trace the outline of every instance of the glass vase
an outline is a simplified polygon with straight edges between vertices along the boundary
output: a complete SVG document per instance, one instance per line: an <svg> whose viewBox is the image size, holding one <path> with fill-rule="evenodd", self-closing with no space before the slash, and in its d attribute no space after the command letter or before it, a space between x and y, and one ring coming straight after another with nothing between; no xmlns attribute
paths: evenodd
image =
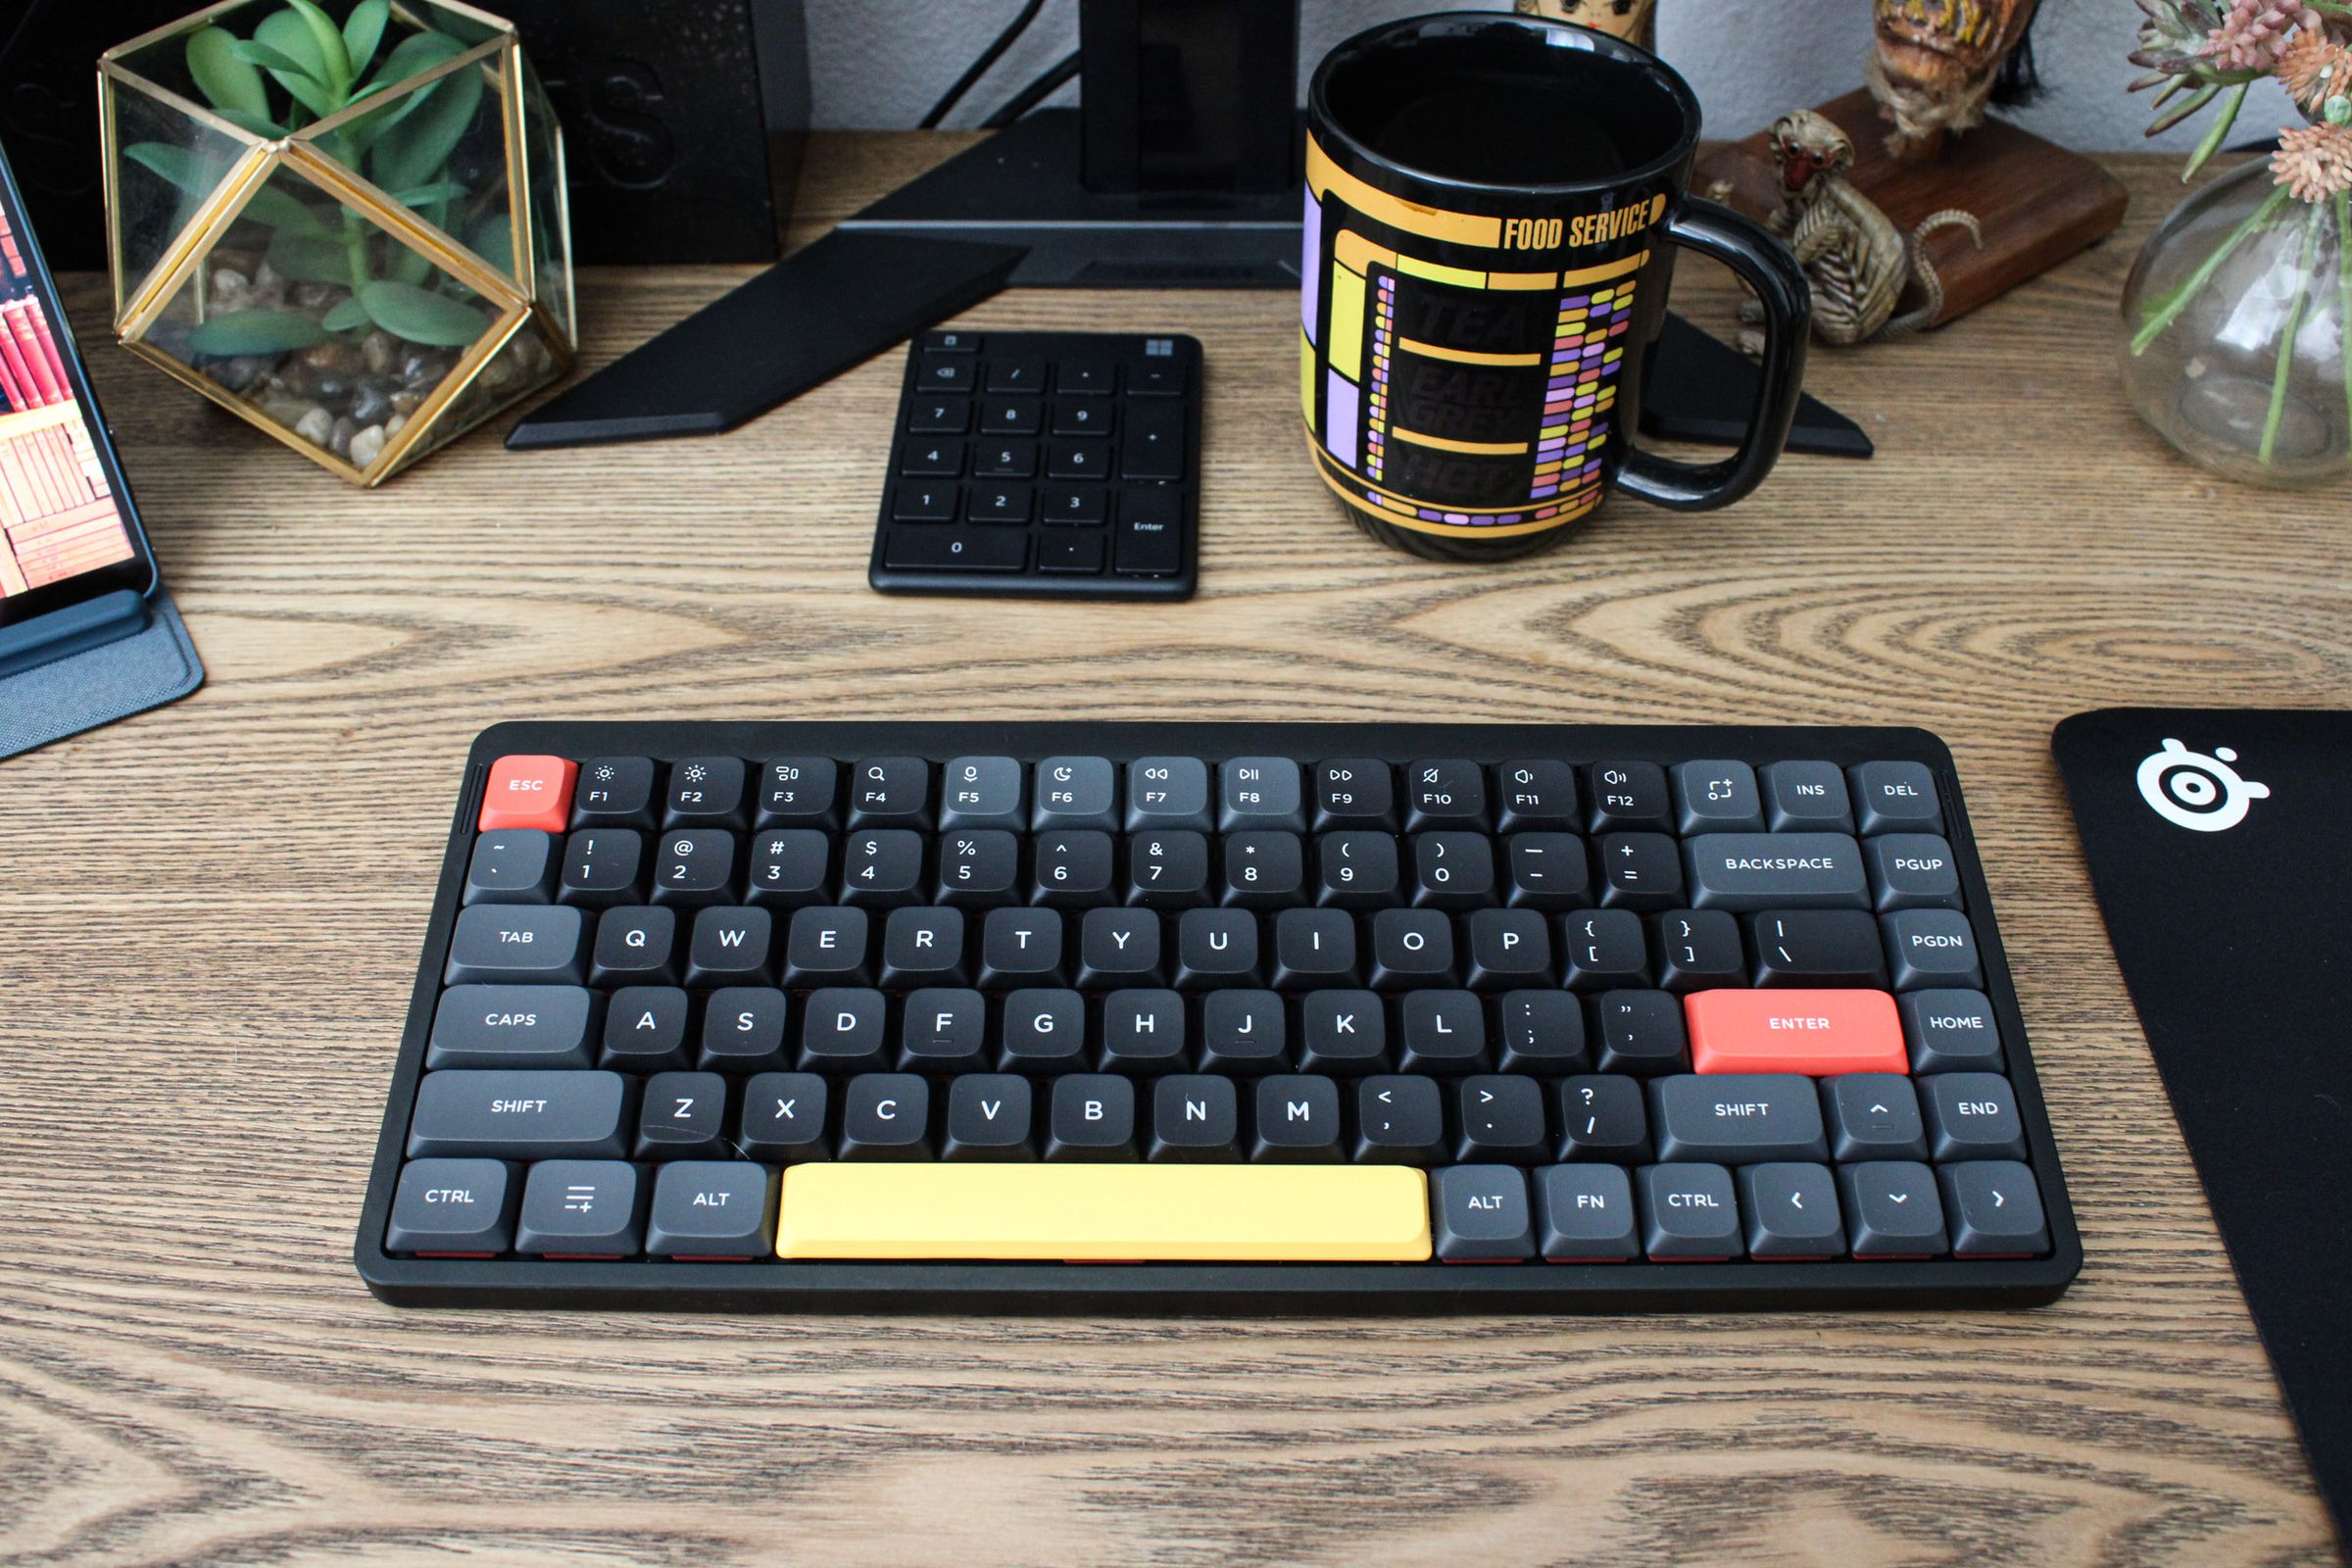
<svg viewBox="0 0 2352 1568"><path fill-rule="evenodd" d="M2146 422L2192 462L2231 479L2276 486L2309 486L2341 479L2352 470L2352 364L2346 353L2347 322L2352 320L2352 212L2342 194L2311 204L2275 185L2266 160L2257 159L2197 191L2173 211L2140 252L2124 290L2121 326L2123 375L2133 406Z"/></svg>

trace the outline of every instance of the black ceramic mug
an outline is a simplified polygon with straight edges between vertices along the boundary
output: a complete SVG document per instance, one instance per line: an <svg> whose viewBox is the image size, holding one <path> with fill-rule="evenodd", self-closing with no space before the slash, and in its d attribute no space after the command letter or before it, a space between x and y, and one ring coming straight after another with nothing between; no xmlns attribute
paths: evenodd
<svg viewBox="0 0 2352 1568"><path fill-rule="evenodd" d="M1636 45L1590 29L1526 16L1455 12L1375 27L1339 44L1318 67L1309 91L1303 257L1301 396L1317 467L1368 534L1414 554L1448 560L1503 560L1556 544L1616 486L1658 505L1690 511L1729 505L1756 487L1781 453L1799 396L1809 313L1808 284L1788 249L1756 222L1687 193L1701 120L1696 99L1680 76ZM1680 464L1633 449L1646 351L1661 325L1676 245L1722 260L1752 285L1764 308L1766 343L1758 401L1738 452L1709 466Z"/></svg>

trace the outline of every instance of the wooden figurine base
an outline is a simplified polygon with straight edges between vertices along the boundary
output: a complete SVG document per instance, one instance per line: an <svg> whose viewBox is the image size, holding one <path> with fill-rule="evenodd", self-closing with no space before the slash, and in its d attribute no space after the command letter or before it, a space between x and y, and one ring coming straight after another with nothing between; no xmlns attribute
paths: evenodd
<svg viewBox="0 0 2352 1568"><path fill-rule="evenodd" d="M1961 136L1948 137L1937 159L1918 165L1898 163L1884 148L1886 126L1867 89L1858 89L1818 108L1852 140L1857 158L1848 178L1906 234L1934 212L1954 208L1974 213L1984 229L1984 247L1977 250L1964 230L1946 227L1924 242L1944 287L1944 305L1933 323L1939 326L2032 278L2114 231L2124 219L2128 195L2122 183L2089 159L1994 119ZM1766 131L1704 153L1692 188L1702 192L1719 179L1732 185L1732 205L1759 219L1780 206L1779 179Z"/></svg>

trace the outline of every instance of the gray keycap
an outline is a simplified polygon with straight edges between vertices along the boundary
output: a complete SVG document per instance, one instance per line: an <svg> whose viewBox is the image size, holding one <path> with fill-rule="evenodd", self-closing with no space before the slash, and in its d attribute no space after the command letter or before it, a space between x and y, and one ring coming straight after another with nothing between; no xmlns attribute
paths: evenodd
<svg viewBox="0 0 2352 1568"><path fill-rule="evenodd" d="M2021 1162L1998 1160L1974 1160L1940 1167L1938 1174L1955 1256L2034 1256L2050 1250L2050 1240L2040 1196L2032 1170Z"/></svg>
<svg viewBox="0 0 2352 1568"><path fill-rule="evenodd" d="M1206 831L1213 826L1207 766L1200 758L1149 757L1127 763L1126 825L1130 832L1179 828Z"/></svg>
<svg viewBox="0 0 2352 1568"><path fill-rule="evenodd" d="M1906 1161L1866 1161L1838 1168L1841 1200L1847 1220L1849 1249L1856 1257L1911 1257L1938 1255L1949 1250L1936 1177L1925 1164Z"/></svg>
<svg viewBox="0 0 2352 1568"><path fill-rule="evenodd" d="M1551 1165L1534 1173L1540 1255L1552 1260L1629 1259L1640 1255L1641 1244L1631 1180L1623 1167L1598 1164Z"/></svg>
<svg viewBox="0 0 2352 1568"><path fill-rule="evenodd" d="M1897 1073L1852 1073L1822 1079L1819 1086L1823 1108L1831 1139L1832 1157L1841 1162L1875 1159L1926 1160L1929 1152L1917 1098L1909 1078Z"/></svg>
<svg viewBox="0 0 2352 1568"><path fill-rule="evenodd" d="M488 1158L422 1158L405 1165L395 1195L384 1244L387 1251L492 1253L508 1250L514 1201L511 1168L504 1161Z"/></svg>
<svg viewBox="0 0 2352 1568"><path fill-rule="evenodd" d="M1922 1080L1922 1095L1931 1152L1936 1161L1972 1159L2025 1159L2026 1153L2023 1126L2012 1087L2003 1075L1986 1072L1950 1072Z"/></svg>
<svg viewBox="0 0 2352 1568"><path fill-rule="evenodd" d="M1446 1261L1514 1260L1534 1257L1535 1250L1530 1201L1524 1175L1514 1166L1491 1164L1449 1166L1431 1173L1435 1255Z"/></svg>
<svg viewBox="0 0 2352 1568"><path fill-rule="evenodd" d="M1300 769L1297 761L1290 759L1258 757L1229 760L1220 765L1220 825L1226 832L1259 827L1302 831L1305 825Z"/></svg>
<svg viewBox="0 0 2352 1568"><path fill-rule="evenodd" d="M445 984L487 983L580 983L585 977L584 954L586 923L582 909L573 906L479 905L460 910L452 938L444 975Z"/></svg>
<svg viewBox="0 0 2352 1568"><path fill-rule="evenodd" d="M1010 757L965 757L951 760L943 771L940 824L943 830L993 828L1017 830L1025 826L1028 818L1023 810L1022 765Z"/></svg>
<svg viewBox="0 0 2352 1568"><path fill-rule="evenodd" d="M1744 1245L1731 1172L1722 1165L1708 1163L1651 1164L1641 1168L1637 1185L1643 1223L1643 1248L1655 1259L1689 1258L1713 1259L1740 1257Z"/></svg>
<svg viewBox="0 0 2352 1568"><path fill-rule="evenodd" d="M646 1239L646 1250L654 1255L700 1258L766 1256L771 1250L777 1185L773 1172L750 1161L686 1161L664 1163L656 1178Z"/></svg>
<svg viewBox="0 0 2352 1568"><path fill-rule="evenodd" d="M1850 833L1853 828L1845 774L1835 763L1817 760L1772 762L1761 773L1768 827L1775 832L1817 830Z"/></svg>
<svg viewBox="0 0 2352 1568"><path fill-rule="evenodd" d="M1693 907L1751 912L1774 909L1832 908L1868 909L1869 902L1862 852L1850 834L1829 832L1790 833L1702 833L1685 842L1686 872Z"/></svg>
<svg viewBox="0 0 2352 1568"><path fill-rule="evenodd" d="M817 1074L806 1072L770 1072L754 1075L745 1083L740 1123L740 1151L759 1159L783 1164L828 1158L826 1136L828 1082Z"/></svg>
<svg viewBox="0 0 2352 1568"><path fill-rule="evenodd" d="M1940 836L1929 834L1889 833L1866 840L1865 851L1877 909L1887 911L1919 907L1961 908L1962 897L1956 864L1948 843Z"/></svg>
<svg viewBox="0 0 2352 1568"><path fill-rule="evenodd" d="M1678 765L1672 775L1681 832L1687 835L1713 832L1761 832L1764 826L1760 793L1754 772L1747 762L1713 760L1689 761Z"/></svg>
<svg viewBox="0 0 2352 1568"><path fill-rule="evenodd" d="M589 1067L602 1001L581 986L466 985L446 989L439 998L425 1061L428 1071L456 1067Z"/></svg>
<svg viewBox="0 0 2352 1568"><path fill-rule="evenodd" d="M636 1166L622 1161L560 1159L533 1164L525 1184L514 1250L524 1253L597 1257L633 1255L641 1250L645 1188Z"/></svg>
<svg viewBox="0 0 2352 1568"><path fill-rule="evenodd" d="M1989 1001L1978 990L1931 989L1907 993L1897 999L1914 1075L1926 1075L1958 1070L2002 1071L2004 1066L1998 1031Z"/></svg>
<svg viewBox="0 0 2352 1568"><path fill-rule="evenodd" d="M408 1141L410 1156L620 1157L625 1152L632 1084L617 1073L607 1071L458 1070L427 1072L420 1081Z"/></svg>
<svg viewBox="0 0 2352 1568"><path fill-rule="evenodd" d="M1829 1157L1820 1106L1812 1080L1797 1074L1685 1074L1654 1079L1649 1088L1660 1162L1713 1162L1732 1164L1794 1160L1824 1161Z"/></svg>
<svg viewBox="0 0 2352 1568"><path fill-rule="evenodd" d="M1881 916L1893 990L1900 992L1935 987L1977 988L1983 983L1973 929L1964 913L1948 909L1929 908L1903 910Z"/></svg>
<svg viewBox="0 0 2352 1568"><path fill-rule="evenodd" d="M514 904L546 903L552 898L560 868L555 836L538 830L501 829L482 834L475 842L462 902L466 905L499 903Z"/></svg>
<svg viewBox="0 0 2352 1568"><path fill-rule="evenodd" d="M1880 761L1861 764L1851 770L1850 778L1862 835L1894 831L1942 832L1942 821L1934 774L1925 764L1907 761Z"/></svg>
<svg viewBox="0 0 2352 1568"><path fill-rule="evenodd" d="M1814 1163L1774 1162L1740 1167L1737 1173L1740 1206L1745 1216L1748 1253L1757 1259L1834 1257L1845 1250L1845 1233L1833 1177L1827 1167Z"/></svg>
<svg viewBox="0 0 2352 1568"><path fill-rule="evenodd" d="M1119 826L1116 810L1116 778L1112 762L1101 757L1054 757L1038 762L1034 777L1032 825L1037 831L1077 828L1114 830Z"/></svg>

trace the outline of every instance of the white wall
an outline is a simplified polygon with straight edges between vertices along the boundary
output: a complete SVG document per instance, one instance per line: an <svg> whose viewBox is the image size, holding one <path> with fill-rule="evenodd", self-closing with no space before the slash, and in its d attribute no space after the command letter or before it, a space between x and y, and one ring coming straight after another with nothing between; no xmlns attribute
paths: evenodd
<svg viewBox="0 0 2352 1568"><path fill-rule="evenodd" d="M1871 42L1870 0L1660 0L1660 52L1691 80L1705 108L1710 135L1735 136L1754 130L1789 107L1810 105L1858 85ZM910 126L1019 8L1021 0L808 0L816 122L831 128ZM2127 61L2141 14L2129 0L2044 0L2034 36L2046 96L2018 117L2030 129L2083 149L2142 148L2148 95L2126 95L2125 86L2137 73ZM1049 0L1037 23L950 119L952 125L972 123L1075 46L1077 0ZM1339 37L1380 21L1446 7L1423 0L1303 0L1302 73ZM2266 134L2297 120L2281 95L2266 83L2241 118L2232 142ZM2195 122L2157 140L2157 147L2185 150L2202 132ZM1464 9L1507 9L1507 0L1460 0Z"/></svg>

